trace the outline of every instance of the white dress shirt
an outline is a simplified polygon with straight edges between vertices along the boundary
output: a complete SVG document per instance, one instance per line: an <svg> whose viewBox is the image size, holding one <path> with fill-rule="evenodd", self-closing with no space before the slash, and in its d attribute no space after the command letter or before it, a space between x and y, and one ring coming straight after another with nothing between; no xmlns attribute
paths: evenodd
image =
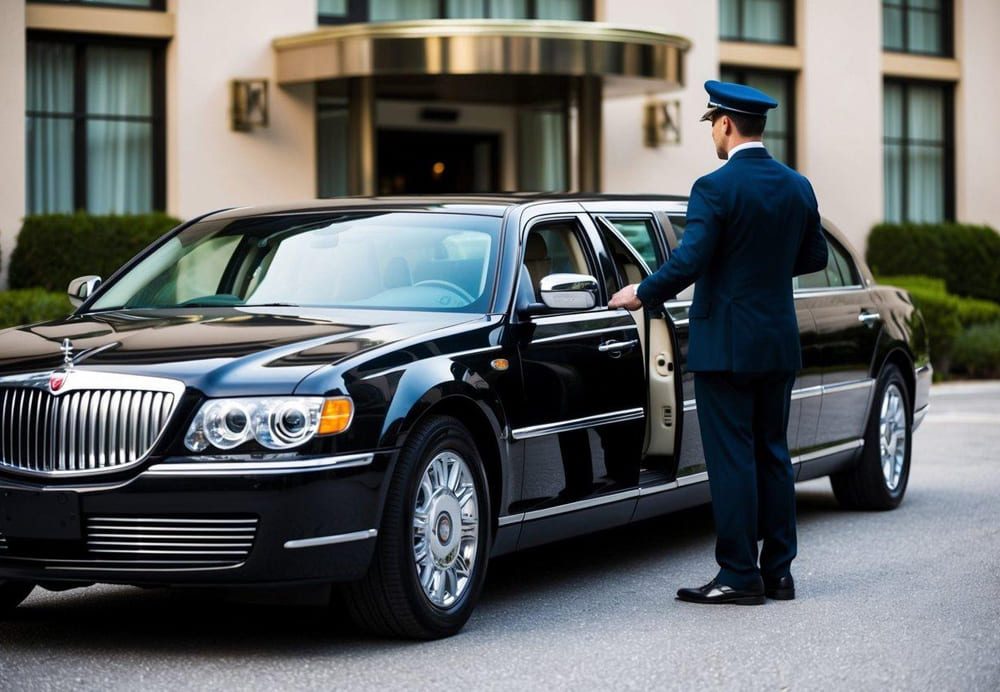
<svg viewBox="0 0 1000 692"><path fill-rule="evenodd" d="M762 141L752 141L750 142L745 142L732 148L728 153L728 157L730 158L739 151L756 148L765 148L765 147Z"/></svg>

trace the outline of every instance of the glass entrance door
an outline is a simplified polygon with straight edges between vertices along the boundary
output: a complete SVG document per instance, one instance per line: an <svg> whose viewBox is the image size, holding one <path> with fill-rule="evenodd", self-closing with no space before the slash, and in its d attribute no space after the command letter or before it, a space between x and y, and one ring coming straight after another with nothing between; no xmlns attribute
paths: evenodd
<svg viewBox="0 0 1000 692"><path fill-rule="evenodd" d="M435 194L493 192L500 189L499 159L500 135L495 133L463 133L415 130L378 129L378 194Z"/></svg>

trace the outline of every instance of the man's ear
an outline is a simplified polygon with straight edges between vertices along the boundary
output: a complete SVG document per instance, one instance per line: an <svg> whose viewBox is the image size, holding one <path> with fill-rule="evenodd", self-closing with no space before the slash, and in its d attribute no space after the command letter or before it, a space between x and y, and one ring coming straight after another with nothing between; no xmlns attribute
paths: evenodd
<svg viewBox="0 0 1000 692"><path fill-rule="evenodd" d="M734 125L730 118L726 115L722 116L723 120L723 125L724 133L727 137L732 135Z"/></svg>

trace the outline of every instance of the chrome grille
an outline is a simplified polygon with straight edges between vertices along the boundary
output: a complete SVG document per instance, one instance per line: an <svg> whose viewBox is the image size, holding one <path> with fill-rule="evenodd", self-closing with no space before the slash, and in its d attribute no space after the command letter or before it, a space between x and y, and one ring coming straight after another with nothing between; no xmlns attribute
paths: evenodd
<svg viewBox="0 0 1000 692"><path fill-rule="evenodd" d="M178 398L174 392L100 387L72 390L54 394L41 387L9 387L0 387L0 465L20 471L47 474L76 474L111 470L135 463L149 453L168 422Z"/></svg>
<svg viewBox="0 0 1000 692"><path fill-rule="evenodd" d="M208 566L221 566L241 563L247 559L255 537L258 519L249 517L229 518L118 517L88 517L86 521L86 537L88 554L107 562L141 562L145 564Z"/></svg>

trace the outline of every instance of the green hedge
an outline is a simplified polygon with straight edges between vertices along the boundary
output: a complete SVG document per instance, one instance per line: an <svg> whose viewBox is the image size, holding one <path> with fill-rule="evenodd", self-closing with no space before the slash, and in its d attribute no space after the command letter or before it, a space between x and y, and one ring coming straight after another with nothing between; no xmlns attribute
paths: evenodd
<svg viewBox="0 0 1000 692"><path fill-rule="evenodd" d="M21 290L0 291L0 328L4 328L61 318L69 314L72 309L65 292L49 292L38 288Z"/></svg>
<svg viewBox="0 0 1000 692"><path fill-rule="evenodd" d="M869 265L874 273L884 275L922 275L944 279L948 292L959 295L1000 302L1000 234L990 227L947 223L937 224L883 224L875 226L869 235L866 256Z"/></svg>
<svg viewBox="0 0 1000 692"><path fill-rule="evenodd" d="M1000 321L1000 304L982 300L958 297L947 292L944 280L922 276L897 276L893 277L879 277L879 282L901 288L909 292L915 304L921 311L928 330L932 362L938 374L945 377L950 371L965 372L965 363L959 360L966 352L956 353L956 345L964 330L981 325Z"/></svg>
<svg viewBox="0 0 1000 692"><path fill-rule="evenodd" d="M42 287L51 291L65 291L69 282L78 275L95 274L105 279L150 243L179 223L177 219L159 213L139 215L95 216L80 212L72 215L42 215L26 217L10 260L9 282L12 289Z"/></svg>
<svg viewBox="0 0 1000 692"><path fill-rule="evenodd" d="M953 371L973 377L992 378L1000 378L1000 321L989 324L974 325L957 336L953 349Z"/></svg>

